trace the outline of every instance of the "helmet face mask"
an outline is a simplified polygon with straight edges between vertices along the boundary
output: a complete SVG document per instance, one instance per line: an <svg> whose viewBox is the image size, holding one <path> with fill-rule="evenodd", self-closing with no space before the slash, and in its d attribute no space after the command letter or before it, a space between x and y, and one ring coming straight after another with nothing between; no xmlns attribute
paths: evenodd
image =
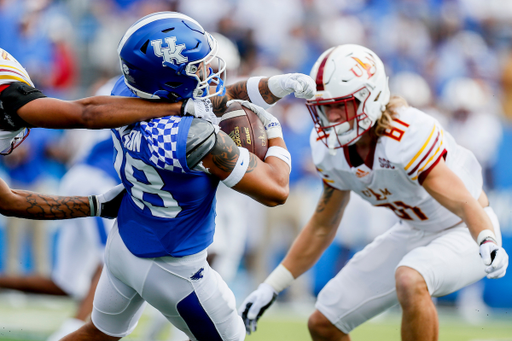
<svg viewBox="0 0 512 341"><path fill-rule="evenodd" d="M193 19L180 13L172 12L159 12L144 17L132 25L127 31L119 43L118 50L120 62L126 85L139 97L149 99L160 99L174 102L189 98L199 99L224 94L225 63L217 54L217 41ZM217 72L213 72L209 66L216 64ZM216 86L216 90L210 93L210 86Z"/></svg>
<svg viewBox="0 0 512 341"><path fill-rule="evenodd" d="M306 102L321 141L331 150L337 149L353 144L358 141L360 137L372 127L381 116L390 98L388 83L383 64L376 54L364 47L358 45L348 44L332 48L324 52L318 59L311 71L311 77L317 81L317 91L314 98ZM346 121L330 122L326 114L325 106L335 104L345 104L345 111L351 101L356 109L349 118L350 112L346 112Z"/></svg>

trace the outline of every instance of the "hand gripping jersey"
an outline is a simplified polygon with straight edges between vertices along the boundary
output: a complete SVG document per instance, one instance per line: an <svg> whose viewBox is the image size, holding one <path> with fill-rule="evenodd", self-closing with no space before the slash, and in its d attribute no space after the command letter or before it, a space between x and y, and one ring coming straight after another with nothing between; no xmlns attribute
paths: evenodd
<svg viewBox="0 0 512 341"><path fill-rule="evenodd" d="M166 256L178 257L195 254L205 249L212 243L215 225L215 195L219 180L205 173L189 169L186 160L186 146L188 132L193 116L170 116L142 122L112 130L115 150L114 166L129 194L124 197L117 218L120 235L129 250L136 256L146 258ZM111 95L130 96L135 97L127 87L121 77L114 87Z"/></svg>
<svg viewBox="0 0 512 341"><path fill-rule="evenodd" d="M351 147L342 148L334 155L330 154L328 149L321 141L317 140L317 134L313 130L310 140L314 162L324 182L331 187L341 190L352 190L373 205L390 208L400 219L407 220L412 226L433 231L445 229L458 223L462 220L437 202L421 185L429 171L443 156L448 167L459 176L473 197L478 198L481 193L483 182L480 165L470 151L458 145L450 134L443 130L438 121L432 117L412 107L403 107L398 110L399 115L393 121L392 126L383 137L378 138L364 163L356 167L352 166L350 157Z"/></svg>

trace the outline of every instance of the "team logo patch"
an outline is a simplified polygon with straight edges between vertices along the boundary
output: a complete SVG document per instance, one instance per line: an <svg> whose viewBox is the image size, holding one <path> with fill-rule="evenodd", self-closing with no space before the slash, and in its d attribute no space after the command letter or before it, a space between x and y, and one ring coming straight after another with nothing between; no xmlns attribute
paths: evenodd
<svg viewBox="0 0 512 341"><path fill-rule="evenodd" d="M381 169L382 168L395 169L395 167L393 166L389 160L382 158L379 157L378 159L380 164Z"/></svg>
<svg viewBox="0 0 512 341"><path fill-rule="evenodd" d="M191 280L198 280L202 278L203 278L203 274L204 268L200 268L195 274L190 277Z"/></svg>
<svg viewBox="0 0 512 341"><path fill-rule="evenodd" d="M182 51L185 49L186 45L184 44L176 44L177 37L173 36L174 37L166 37L165 40L167 47L162 47L162 39L157 39L150 42L153 47L154 52L157 57L163 57L164 61L162 62L163 66L166 66L166 63L178 65L184 63L188 61L188 57L182 55Z"/></svg>

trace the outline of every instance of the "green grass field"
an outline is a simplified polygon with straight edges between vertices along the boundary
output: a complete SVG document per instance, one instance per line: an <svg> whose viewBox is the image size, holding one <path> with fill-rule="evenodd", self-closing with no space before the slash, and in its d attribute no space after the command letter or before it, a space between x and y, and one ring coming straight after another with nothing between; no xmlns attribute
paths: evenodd
<svg viewBox="0 0 512 341"><path fill-rule="evenodd" d="M62 321L74 311L74 305L69 299L50 299L39 296L28 296L20 294L8 295L1 294L0 299L0 341L43 341L54 330L59 326ZM477 324L470 324L466 322L452 309L440 309L440 341L512 341L512 316L507 312L492 312ZM259 323L257 332L247 337L246 341L306 341L310 339L307 329L307 317L314 310L311 304L289 306L281 304L272 307ZM351 335L353 341L400 341L400 312L396 309L386 314L378 317L355 329ZM150 314L144 313L135 332L124 340L131 341L153 341L144 339L144 333L151 319ZM158 340L168 340L172 330L168 328L162 332Z"/></svg>

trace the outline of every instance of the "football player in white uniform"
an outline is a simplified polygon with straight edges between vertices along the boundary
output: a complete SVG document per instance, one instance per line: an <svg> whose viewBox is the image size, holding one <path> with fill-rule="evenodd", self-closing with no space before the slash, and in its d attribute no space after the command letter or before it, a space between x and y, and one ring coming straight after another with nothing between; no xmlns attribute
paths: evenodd
<svg viewBox="0 0 512 341"><path fill-rule="evenodd" d="M459 146L435 119L412 107L399 97L390 97L384 66L378 56L367 48L356 45L341 45L325 51L314 65L311 74L317 85L317 94L307 104L315 124L310 141L314 161L324 184L324 190L314 214L297 238L283 261L258 288L241 305L240 310L248 332L254 331L258 319L279 293L313 265L332 241L351 193L358 195L375 206L388 207L399 217L400 221L356 254L348 263L320 292L314 313L309 318L308 327L313 340L350 340L349 333L360 324L397 304L402 308L401 340L438 340L437 312L431 298L451 293L485 277L496 279L505 275L509 257L501 245L499 223L482 188L481 168L471 152Z"/></svg>

